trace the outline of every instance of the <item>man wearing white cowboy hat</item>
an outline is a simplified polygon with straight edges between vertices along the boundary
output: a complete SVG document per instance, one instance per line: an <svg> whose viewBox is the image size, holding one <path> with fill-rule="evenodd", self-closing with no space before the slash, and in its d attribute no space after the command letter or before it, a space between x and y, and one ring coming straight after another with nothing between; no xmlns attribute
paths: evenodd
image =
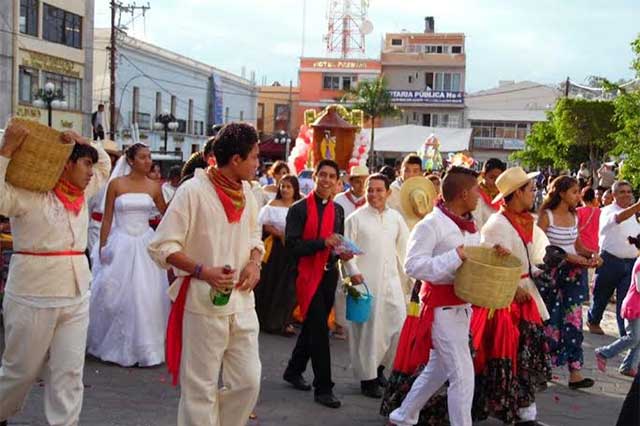
<svg viewBox="0 0 640 426"><path fill-rule="evenodd" d="M530 275L538 270L535 265L542 263L548 241L544 233L536 224L529 210L533 207L536 193L535 180L539 173L526 173L521 167L513 167L503 172L495 181L499 193L491 203L504 202L499 211L490 216L481 231L481 240L483 245L494 247L503 255L511 253L523 262L521 278L512 304L506 308L493 311L479 307L474 307L471 329L476 357L474 363L477 383L484 384L476 387L474 398L475 407L473 411L480 419L493 415L504 422L524 426L535 426L537 414L535 392L546 385L551 376L549 358L545 348L543 321L549 318L547 309ZM507 379L495 383L487 378L501 376Z"/></svg>
<svg viewBox="0 0 640 426"><path fill-rule="evenodd" d="M401 167L401 174L391 185L391 194L387 202L390 207L400 212L403 217L407 218L407 212L404 211L400 200L400 191L404 183L413 177L422 176L422 160L417 154L409 154L403 159ZM410 229L417 221L412 224L407 223Z"/></svg>
<svg viewBox="0 0 640 426"><path fill-rule="evenodd" d="M353 166L349 174L349 179L350 189L337 195L333 201L342 206L345 214L345 218L346 218L357 209L361 207L366 203L365 190L365 179L369 176L369 172L366 166Z"/></svg>

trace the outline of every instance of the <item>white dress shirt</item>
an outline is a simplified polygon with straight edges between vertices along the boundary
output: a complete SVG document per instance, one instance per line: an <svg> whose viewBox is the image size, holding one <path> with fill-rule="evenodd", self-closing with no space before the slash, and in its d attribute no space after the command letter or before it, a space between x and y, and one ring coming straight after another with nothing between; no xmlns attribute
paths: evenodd
<svg viewBox="0 0 640 426"><path fill-rule="evenodd" d="M635 246L629 243L627 238L630 236L636 237L640 232L640 225L634 215L620 223L616 223L616 215L625 210L616 203L614 203L601 210L599 229L599 244L603 252L605 251L621 259L635 259L638 255L638 251Z"/></svg>
<svg viewBox="0 0 640 426"><path fill-rule="evenodd" d="M407 250L407 255L404 266L405 272L413 278L429 282L434 285L443 284L452 284L457 270L463 263L455 249L460 246L480 246L480 233L468 233L463 231L437 207L431 212L416 225L410 235Z"/></svg>

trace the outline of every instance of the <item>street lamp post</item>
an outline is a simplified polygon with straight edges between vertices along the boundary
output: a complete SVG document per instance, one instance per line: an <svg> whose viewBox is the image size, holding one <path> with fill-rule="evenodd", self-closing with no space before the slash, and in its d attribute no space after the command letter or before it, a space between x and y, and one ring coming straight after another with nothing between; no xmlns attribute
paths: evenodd
<svg viewBox="0 0 640 426"><path fill-rule="evenodd" d="M61 89L56 89L54 83L48 81L45 85L44 89L40 89L35 95L35 99L33 105L38 108L42 108L46 107L48 112L48 126L52 128L52 108L67 108L67 103L64 99L64 96Z"/></svg>
<svg viewBox="0 0 640 426"><path fill-rule="evenodd" d="M168 135L168 131L170 130L174 131L180 126L173 114L167 111L165 111L158 115L154 124L154 128L158 130L164 130L164 152L167 153Z"/></svg>
<svg viewBox="0 0 640 426"><path fill-rule="evenodd" d="M285 151L285 157L284 159L286 162L289 156L290 144L292 140L290 136L283 130L281 130L278 134L278 135L274 137L274 142L277 144L286 144Z"/></svg>

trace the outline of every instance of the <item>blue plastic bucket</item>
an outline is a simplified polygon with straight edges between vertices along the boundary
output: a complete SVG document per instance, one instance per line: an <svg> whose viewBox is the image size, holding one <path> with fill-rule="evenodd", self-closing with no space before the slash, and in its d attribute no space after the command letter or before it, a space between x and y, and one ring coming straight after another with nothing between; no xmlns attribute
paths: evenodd
<svg viewBox="0 0 640 426"><path fill-rule="evenodd" d="M353 298L351 295L347 294L346 319L355 323L364 323L369 319L371 310L372 301L374 296L370 294L368 287L364 284L367 293L361 293L360 298Z"/></svg>

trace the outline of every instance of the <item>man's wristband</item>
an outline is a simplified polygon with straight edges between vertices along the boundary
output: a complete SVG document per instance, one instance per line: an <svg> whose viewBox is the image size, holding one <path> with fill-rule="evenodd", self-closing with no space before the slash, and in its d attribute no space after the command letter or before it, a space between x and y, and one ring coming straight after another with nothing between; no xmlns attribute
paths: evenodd
<svg viewBox="0 0 640 426"><path fill-rule="evenodd" d="M200 279L201 274L203 269L203 265L201 264L196 264L195 268L194 269L193 275L196 279Z"/></svg>
<svg viewBox="0 0 640 426"><path fill-rule="evenodd" d="M253 263L260 271L262 268L262 264L261 262L256 260L251 259L250 258L249 263Z"/></svg>

